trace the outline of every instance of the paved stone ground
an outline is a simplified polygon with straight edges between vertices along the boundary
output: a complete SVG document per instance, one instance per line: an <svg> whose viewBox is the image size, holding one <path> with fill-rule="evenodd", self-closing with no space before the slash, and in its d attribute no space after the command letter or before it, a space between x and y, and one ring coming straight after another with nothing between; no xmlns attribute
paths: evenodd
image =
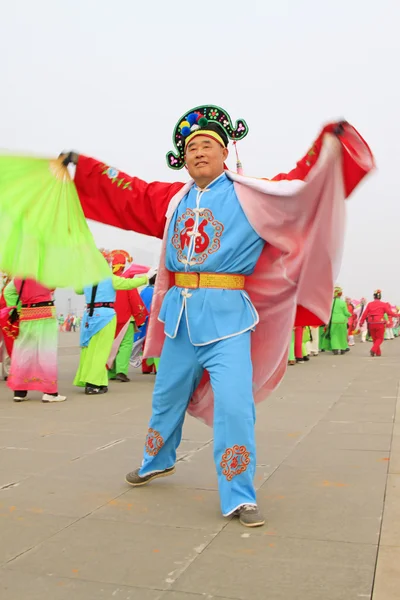
<svg viewBox="0 0 400 600"><path fill-rule="evenodd" d="M268 518L268 526L250 531L220 516L216 478L212 462L212 431L193 419L187 418L176 475L135 490L124 484L124 474L139 464L149 414L153 379L136 374L130 384L113 383L110 394L92 399L70 385L78 361L77 335L62 333L60 355L60 391L68 393L68 401L61 405L43 405L36 394L30 402L14 404L4 383L0 383L0 600L41 600L45 597L55 600L229 600L348 600L353 599L398 600L400 591L400 412L398 403L400 340L385 343L383 359L368 358L369 346L359 344L345 357L322 355L307 364L290 368L283 384L270 400L257 408L258 464L256 478L259 504Z"/></svg>

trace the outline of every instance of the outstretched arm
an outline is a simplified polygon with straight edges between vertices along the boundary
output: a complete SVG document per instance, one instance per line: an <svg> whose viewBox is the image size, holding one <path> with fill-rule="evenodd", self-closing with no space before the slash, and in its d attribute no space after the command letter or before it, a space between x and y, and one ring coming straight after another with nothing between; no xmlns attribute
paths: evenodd
<svg viewBox="0 0 400 600"><path fill-rule="evenodd" d="M129 296L129 302L131 310L131 313L134 318L137 327L141 327L145 322L148 316L148 312L142 300L138 290L134 289L129 291L128 298Z"/></svg>
<svg viewBox="0 0 400 600"><path fill-rule="evenodd" d="M133 279L121 277L112 274L112 283L115 290L130 290L135 289L142 286L147 285L148 281L147 276L142 276L133 278Z"/></svg>
<svg viewBox="0 0 400 600"><path fill-rule="evenodd" d="M17 290L13 279L5 288L4 291L4 298L7 305L8 306L16 306L18 300L19 294Z"/></svg>
<svg viewBox="0 0 400 600"><path fill-rule="evenodd" d="M387 303L386 308L386 314L390 317L394 318L398 318L398 313L395 313L393 312L389 303Z"/></svg>
<svg viewBox="0 0 400 600"><path fill-rule="evenodd" d="M142 234L162 238L166 220L165 216L170 201L177 192L183 187L183 183L166 183L156 182L148 183L138 178L129 176L92 158L80 155L77 162L75 178L75 183L84 213L87 218L123 229L135 231Z"/></svg>
<svg viewBox="0 0 400 600"><path fill-rule="evenodd" d="M343 308L343 312L346 317L349 318L352 316L351 312L349 311L346 305L344 305Z"/></svg>
<svg viewBox="0 0 400 600"><path fill-rule="evenodd" d="M360 320L360 327L363 326L363 325L369 314L370 310L370 308L368 304L366 308L363 312L362 316Z"/></svg>
<svg viewBox="0 0 400 600"><path fill-rule="evenodd" d="M287 180L305 180L311 170L317 162L322 149L323 139L325 134L331 134L336 135L342 146L342 163L343 177L346 196L347 198L364 177L374 166L373 156L368 145L355 128L345 122L340 123L335 123L326 125L305 156L297 163L295 168L287 173L281 173L273 178L274 181Z"/></svg>

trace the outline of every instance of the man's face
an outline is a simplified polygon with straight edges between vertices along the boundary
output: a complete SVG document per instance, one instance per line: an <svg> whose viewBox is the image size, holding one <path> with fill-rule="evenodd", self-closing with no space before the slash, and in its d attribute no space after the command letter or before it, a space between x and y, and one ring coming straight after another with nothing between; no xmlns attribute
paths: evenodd
<svg viewBox="0 0 400 600"><path fill-rule="evenodd" d="M224 163L228 155L228 150L222 146L215 140L205 136L197 135L189 143L185 151L185 157L186 163L190 176L195 180L209 179L210 182L224 172Z"/></svg>

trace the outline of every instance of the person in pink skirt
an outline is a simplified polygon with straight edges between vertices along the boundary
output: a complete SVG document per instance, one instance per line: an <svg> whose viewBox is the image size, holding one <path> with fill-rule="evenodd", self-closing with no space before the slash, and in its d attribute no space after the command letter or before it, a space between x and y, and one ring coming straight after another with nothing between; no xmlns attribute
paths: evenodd
<svg viewBox="0 0 400 600"><path fill-rule="evenodd" d="M7 384L14 393L14 401L19 402L27 400L29 391L37 390L43 393L42 402L61 402L66 400L66 396L61 396L58 392L57 348L58 344L58 327L52 291L31 279L22 280L14 279L7 286L4 291L4 295L7 305L11 307L18 306L20 321L19 334L14 343L11 360L11 366Z"/></svg>

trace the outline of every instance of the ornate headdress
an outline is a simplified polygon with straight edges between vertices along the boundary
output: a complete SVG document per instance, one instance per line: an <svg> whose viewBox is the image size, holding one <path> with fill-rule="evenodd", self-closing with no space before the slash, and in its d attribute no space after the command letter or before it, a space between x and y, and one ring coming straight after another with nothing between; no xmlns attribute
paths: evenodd
<svg viewBox="0 0 400 600"><path fill-rule="evenodd" d="M110 261L111 259L112 270L115 275L123 271L125 267L127 262L131 263L133 260L129 253L124 250L114 250L109 253Z"/></svg>
<svg viewBox="0 0 400 600"><path fill-rule="evenodd" d="M219 142L222 146L227 147L229 139L235 142L244 138L249 131L246 123L243 119L236 121L234 127L228 113L223 109L217 106L211 105L204 105L195 108L182 116L178 121L174 129L173 138L177 154L172 151L168 152L166 156L168 166L175 170L181 169L185 165L184 157L186 145L197 135L207 136Z"/></svg>
<svg viewBox="0 0 400 600"><path fill-rule="evenodd" d="M379 289L378 289L374 291L374 297L378 299L381 299L382 293L383 292Z"/></svg>
<svg viewBox="0 0 400 600"><path fill-rule="evenodd" d="M341 287L339 286L335 286L334 291L334 298L336 298L342 296L343 291Z"/></svg>

